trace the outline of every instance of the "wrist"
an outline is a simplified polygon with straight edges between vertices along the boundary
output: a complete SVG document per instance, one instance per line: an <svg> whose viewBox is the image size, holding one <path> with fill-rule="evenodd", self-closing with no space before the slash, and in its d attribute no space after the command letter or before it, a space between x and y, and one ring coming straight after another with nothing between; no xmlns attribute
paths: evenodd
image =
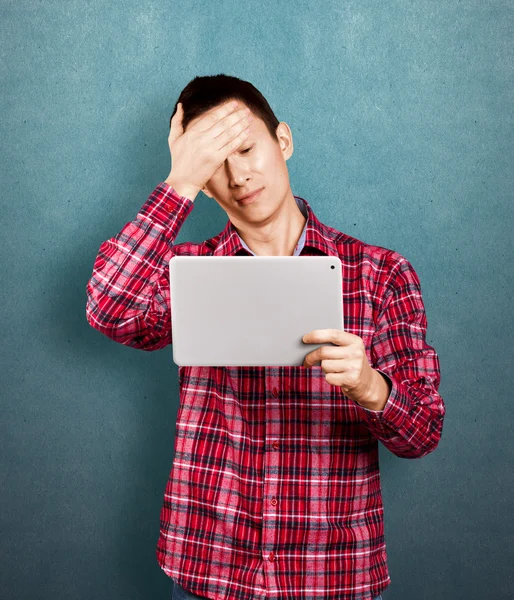
<svg viewBox="0 0 514 600"><path fill-rule="evenodd" d="M364 402L358 402L364 407L371 410L381 411L385 408L392 388L389 380L378 371L372 368L372 383L369 395Z"/></svg>
<svg viewBox="0 0 514 600"><path fill-rule="evenodd" d="M181 181L171 175L169 175L167 179L163 182L171 187L181 196L188 198L193 202L200 190L197 186Z"/></svg>

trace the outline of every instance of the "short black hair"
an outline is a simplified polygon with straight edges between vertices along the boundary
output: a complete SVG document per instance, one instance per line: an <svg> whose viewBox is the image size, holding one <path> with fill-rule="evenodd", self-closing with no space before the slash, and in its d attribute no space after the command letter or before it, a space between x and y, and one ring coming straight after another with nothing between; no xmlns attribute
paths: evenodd
<svg viewBox="0 0 514 600"><path fill-rule="evenodd" d="M231 100L240 100L257 116L263 120L272 138L278 142L276 131L279 121L272 110L267 101L258 89L250 83L236 77L223 74L206 76L198 76L191 80L181 92L170 118L170 123L177 110L178 103L182 103L183 115L183 126L184 130L191 121L212 108Z"/></svg>

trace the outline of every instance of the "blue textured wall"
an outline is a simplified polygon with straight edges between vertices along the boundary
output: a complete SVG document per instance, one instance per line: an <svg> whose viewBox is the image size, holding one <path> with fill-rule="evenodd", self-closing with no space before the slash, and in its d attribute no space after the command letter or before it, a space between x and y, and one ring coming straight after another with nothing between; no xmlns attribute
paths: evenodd
<svg viewBox="0 0 514 600"><path fill-rule="evenodd" d="M172 584L156 563L155 552L164 487L172 463L178 394L177 369L170 348L150 354L115 344L88 325L85 316L85 290L99 246L133 218L153 188L169 174L168 120L179 93L192 77L222 72L250 80L268 99L277 116L291 126L296 152L288 162L293 192L309 200L320 220L367 242L397 250L412 262L421 280L429 327L427 338L439 354L442 370L441 393L448 407L442 439L436 452L420 460L399 459L380 446L386 538L392 583L384 600L506 600L513 597L513 329L512 325L513 123L513 1L322 1L259 2L69 1L4 0L1 5L2 261L1 551L0 596L6 599L169 599ZM201 193L176 242L203 240L224 228L226 215L215 202Z"/></svg>

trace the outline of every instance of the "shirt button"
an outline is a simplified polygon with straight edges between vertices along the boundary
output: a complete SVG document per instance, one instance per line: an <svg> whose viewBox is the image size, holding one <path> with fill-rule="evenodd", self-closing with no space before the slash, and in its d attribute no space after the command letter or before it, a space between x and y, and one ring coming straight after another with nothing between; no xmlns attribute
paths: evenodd
<svg viewBox="0 0 514 600"><path fill-rule="evenodd" d="M277 504L277 500L274 496L270 501L270 502L272 505L276 505Z"/></svg>
<svg viewBox="0 0 514 600"><path fill-rule="evenodd" d="M274 441L272 445L273 449L277 449L279 448L279 444L278 441Z"/></svg>
<svg viewBox="0 0 514 600"><path fill-rule="evenodd" d="M275 561L275 554L272 552L271 552L268 557L268 560L271 562Z"/></svg>
<svg viewBox="0 0 514 600"><path fill-rule="evenodd" d="M273 388L272 393L274 397L277 397L278 396L278 392L277 388Z"/></svg>

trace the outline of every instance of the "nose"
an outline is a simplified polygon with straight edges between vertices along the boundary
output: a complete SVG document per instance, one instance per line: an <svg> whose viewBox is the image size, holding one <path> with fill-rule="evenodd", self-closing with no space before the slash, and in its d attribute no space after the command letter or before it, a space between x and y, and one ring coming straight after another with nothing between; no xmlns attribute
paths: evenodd
<svg viewBox="0 0 514 600"><path fill-rule="evenodd" d="M251 174L247 166L243 164L237 164L235 161L231 162L227 160L227 168L230 184L233 187L240 187L245 186L247 182L251 180Z"/></svg>

